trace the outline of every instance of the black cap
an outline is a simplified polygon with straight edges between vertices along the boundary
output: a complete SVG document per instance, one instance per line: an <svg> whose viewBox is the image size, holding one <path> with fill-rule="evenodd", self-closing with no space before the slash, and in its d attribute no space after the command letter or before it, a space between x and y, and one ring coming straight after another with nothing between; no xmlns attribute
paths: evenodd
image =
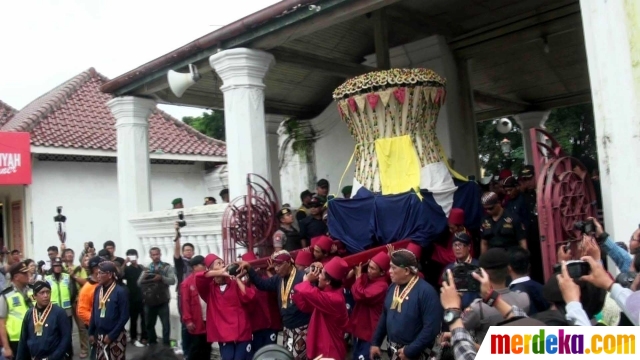
<svg viewBox="0 0 640 360"><path fill-rule="evenodd" d="M97 256L93 256L95 257L90 258L88 262L88 266L90 270L91 270L96 267L102 262L105 261L102 257Z"/></svg>
<svg viewBox="0 0 640 360"><path fill-rule="evenodd" d="M317 196L313 196L310 202L310 205L313 206L320 206L324 205L325 202L324 201L321 197Z"/></svg>
<svg viewBox="0 0 640 360"><path fill-rule="evenodd" d="M533 178L535 173L535 170L533 165L526 165L519 171L518 178L527 179Z"/></svg>
<svg viewBox="0 0 640 360"><path fill-rule="evenodd" d="M317 183L316 186L322 188L327 188L329 187L329 183L328 180L324 179L320 179Z"/></svg>
<svg viewBox="0 0 640 360"><path fill-rule="evenodd" d="M204 257L200 255L196 255L190 259L189 264L191 266L204 265L205 263L205 259Z"/></svg>
<svg viewBox="0 0 640 360"><path fill-rule="evenodd" d="M493 248L488 250L480 256L479 260L479 264L481 268L488 269L497 269L506 268L508 265L509 256L506 250L501 248Z"/></svg>
<svg viewBox="0 0 640 360"><path fill-rule="evenodd" d="M290 209L288 208L283 208L277 212L277 218L280 219L284 216L292 213Z"/></svg>

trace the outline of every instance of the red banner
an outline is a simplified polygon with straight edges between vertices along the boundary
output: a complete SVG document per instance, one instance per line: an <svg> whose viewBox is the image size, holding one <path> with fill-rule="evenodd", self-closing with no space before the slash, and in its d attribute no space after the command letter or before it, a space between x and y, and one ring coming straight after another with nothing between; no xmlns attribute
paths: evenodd
<svg viewBox="0 0 640 360"><path fill-rule="evenodd" d="M27 185L32 183L32 173L30 143L30 134L25 132L0 132L0 185Z"/></svg>

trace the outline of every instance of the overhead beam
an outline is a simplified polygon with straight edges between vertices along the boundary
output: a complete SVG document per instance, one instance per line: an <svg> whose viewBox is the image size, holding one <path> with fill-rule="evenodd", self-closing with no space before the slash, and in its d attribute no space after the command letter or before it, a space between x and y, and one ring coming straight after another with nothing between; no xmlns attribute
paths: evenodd
<svg viewBox="0 0 640 360"><path fill-rule="evenodd" d="M364 65L317 55L281 47L276 49L270 50L270 53L274 55L276 59L276 64L280 64L285 63L299 65L314 70L318 70L328 74L343 78L349 78L376 70L376 68Z"/></svg>
<svg viewBox="0 0 640 360"><path fill-rule="evenodd" d="M224 110L224 102L222 94L200 95L190 94L188 90L181 98L175 97L170 90L156 93L155 95L159 102L172 105L183 105L197 107L207 109L217 109ZM265 99L265 113L268 114L292 117L299 119L312 119L322 112L326 106L317 105L313 107Z"/></svg>
<svg viewBox="0 0 640 360"><path fill-rule="evenodd" d="M500 51L529 42L558 34L580 29L582 25L581 15L579 9L571 6L568 6L563 8L534 16L494 30L468 37L452 40L449 44L456 55L465 58L471 58L486 53Z"/></svg>
<svg viewBox="0 0 640 360"><path fill-rule="evenodd" d="M545 110L550 110L556 108L579 105L592 102L590 89L584 91L576 92L554 97L539 99L538 100L529 102L530 106L523 109L495 108L495 109L484 110L475 112L477 121L479 122L530 111Z"/></svg>
<svg viewBox="0 0 640 360"><path fill-rule="evenodd" d="M514 100L492 94L474 90L474 102L497 108L500 108L518 111L525 110L532 105L528 103L523 101Z"/></svg>
<svg viewBox="0 0 640 360"><path fill-rule="evenodd" d="M390 22L405 24L410 24L415 31L428 35L436 34L446 36L451 36L455 31L459 31L458 26L448 23L440 18L428 15L421 12L410 11L396 6L389 6L384 9L388 17Z"/></svg>
<svg viewBox="0 0 640 360"><path fill-rule="evenodd" d="M326 3L326 5L321 5L321 10L318 16L313 16L306 19L269 33L259 39L255 40L248 45L254 48L268 50L274 48L292 40L317 32L331 26L366 14L401 1L399 0L327 0L317 4Z"/></svg>
<svg viewBox="0 0 640 360"><path fill-rule="evenodd" d="M391 67L390 63L389 44L389 37L387 17L384 7L373 12L374 30L374 39L376 58L376 64L379 69L384 70L389 70Z"/></svg>

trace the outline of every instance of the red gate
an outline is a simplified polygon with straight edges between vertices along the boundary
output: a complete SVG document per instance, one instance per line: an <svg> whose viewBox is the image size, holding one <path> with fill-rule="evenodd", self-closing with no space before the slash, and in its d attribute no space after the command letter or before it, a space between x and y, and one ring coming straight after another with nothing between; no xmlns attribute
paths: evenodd
<svg viewBox="0 0 640 360"><path fill-rule="evenodd" d="M596 217L597 212L595 192L590 177L582 178L572 170L577 165L586 171L585 167L579 160L565 154L560 145L549 133L540 129L531 129L529 134L533 148L533 163L537 180L537 207L543 265L545 280L553 274L553 265L557 263L557 250L559 246L570 243L573 255L577 253L577 247L580 234L574 228L575 222L584 220L588 217ZM547 141L539 141L542 137Z"/></svg>
<svg viewBox="0 0 640 360"><path fill-rule="evenodd" d="M256 174L247 174L247 195L240 196L232 200L228 205L223 215L222 224L223 246L223 258L227 264L237 260L236 251L245 247L248 252L258 250L258 257L269 256L273 250L271 238L278 225L276 214L279 208L278 198L271 184L264 178Z"/></svg>

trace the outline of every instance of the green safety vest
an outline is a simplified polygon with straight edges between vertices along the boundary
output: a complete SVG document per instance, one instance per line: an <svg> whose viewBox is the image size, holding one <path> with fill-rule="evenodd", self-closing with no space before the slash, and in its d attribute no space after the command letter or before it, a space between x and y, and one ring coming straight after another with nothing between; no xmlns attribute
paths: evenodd
<svg viewBox="0 0 640 360"><path fill-rule="evenodd" d="M68 309L71 308L71 296L69 288L71 284L71 279L69 275L63 273L59 282L55 280L54 275L48 275L44 278L51 286L51 302L59 306L64 309Z"/></svg>
<svg viewBox="0 0 640 360"><path fill-rule="evenodd" d="M19 341L24 317L31 305L32 304L26 302L23 294L17 291L14 287L10 285L10 292L4 292L3 295L5 298L7 306L6 330L9 341L15 342ZM27 294L28 297L33 297L33 291L29 288Z"/></svg>

